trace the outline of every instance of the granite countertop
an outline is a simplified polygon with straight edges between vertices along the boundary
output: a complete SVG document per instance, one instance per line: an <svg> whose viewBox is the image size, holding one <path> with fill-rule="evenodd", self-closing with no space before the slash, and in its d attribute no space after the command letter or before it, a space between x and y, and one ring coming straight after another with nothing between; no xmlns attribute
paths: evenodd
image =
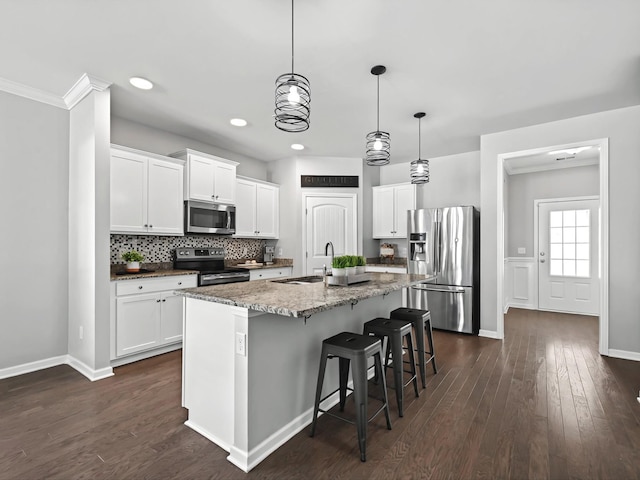
<svg viewBox="0 0 640 480"><path fill-rule="evenodd" d="M345 286L326 286L321 282L305 285L279 283L271 280L263 280L193 288L176 291L176 293L186 297L246 308L257 311L299 318L361 300L386 294L413 285L427 281L429 278L422 275L413 275L386 273L370 273L371 281Z"/></svg>
<svg viewBox="0 0 640 480"><path fill-rule="evenodd" d="M197 275L199 272L196 270L186 270L164 269L159 269L151 272L143 273L144 272L133 273L129 273L117 275L113 271L110 277L111 281L118 280L126 280L148 278L163 277L167 276L190 275Z"/></svg>

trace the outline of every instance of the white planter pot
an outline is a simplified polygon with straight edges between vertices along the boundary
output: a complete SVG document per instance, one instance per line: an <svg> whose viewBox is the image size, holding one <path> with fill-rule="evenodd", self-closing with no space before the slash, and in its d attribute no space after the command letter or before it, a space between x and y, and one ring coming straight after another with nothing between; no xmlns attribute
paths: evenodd
<svg viewBox="0 0 640 480"><path fill-rule="evenodd" d="M356 269L356 274L364 274L365 272L365 266L357 266Z"/></svg>
<svg viewBox="0 0 640 480"><path fill-rule="evenodd" d="M127 262L126 267L126 271L132 273L134 273L139 272L140 268L140 262Z"/></svg>
<svg viewBox="0 0 640 480"><path fill-rule="evenodd" d="M340 277L348 275L345 268L332 268L332 275L336 277Z"/></svg>
<svg viewBox="0 0 640 480"><path fill-rule="evenodd" d="M347 267L346 270L346 275L348 276L352 276L356 274L357 272L357 267Z"/></svg>

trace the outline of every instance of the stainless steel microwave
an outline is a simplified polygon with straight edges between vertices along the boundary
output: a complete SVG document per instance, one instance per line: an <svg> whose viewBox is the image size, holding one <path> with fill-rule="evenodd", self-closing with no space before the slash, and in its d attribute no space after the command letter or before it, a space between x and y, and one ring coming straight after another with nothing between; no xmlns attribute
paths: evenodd
<svg viewBox="0 0 640 480"><path fill-rule="evenodd" d="M211 204L203 202L193 201L185 201L185 212L184 216L185 222L185 233L205 233L225 235L230 235L235 233L235 216L236 210L235 206L219 204Z"/></svg>

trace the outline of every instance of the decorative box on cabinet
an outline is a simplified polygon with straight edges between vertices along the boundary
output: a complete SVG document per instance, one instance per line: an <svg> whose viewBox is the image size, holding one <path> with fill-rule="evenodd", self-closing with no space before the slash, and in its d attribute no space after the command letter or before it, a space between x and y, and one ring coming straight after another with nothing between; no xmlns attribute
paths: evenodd
<svg viewBox="0 0 640 480"><path fill-rule="evenodd" d="M113 281L111 287L111 360L119 364L127 363L181 347L183 323L183 297L176 295L175 290L197 286L197 275L179 275L162 277Z"/></svg>
<svg viewBox="0 0 640 480"><path fill-rule="evenodd" d="M373 238L407 238L407 210L415 209L416 201L416 192L415 185L407 183L405 184L400 184L380 186L372 188L373 198L373 218L372 224Z"/></svg>
<svg viewBox="0 0 640 480"><path fill-rule="evenodd" d="M171 157L179 158L186 161L186 173L184 177L184 200L197 200L211 203L236 204L236 170L238 163L223 158L189 149L170 154Z"/></svg>
<svg viewBox="0 0 640 480"><path fill-rule="evenodd" d="M237 198L236 203L236 237L249 238L267 238L274 239L279 237L279 186L274 184L237 176L236 187Z"/></svg>
<svg viewBox="0 0 640 480"><path fill-rule="evenodd" d="M111 151L110 176L110 233L124 233L162 235L184 235L183 210L183 161L133 149L113 145Z"/></svg>

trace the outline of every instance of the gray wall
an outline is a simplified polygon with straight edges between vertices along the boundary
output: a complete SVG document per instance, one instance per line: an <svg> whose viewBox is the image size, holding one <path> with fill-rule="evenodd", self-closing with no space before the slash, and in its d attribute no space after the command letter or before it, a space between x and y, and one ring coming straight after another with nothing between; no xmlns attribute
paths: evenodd
<svg viewBox="0 0 640 480"><path fill-rule="evenodd" d="M119 117L111 117L111 143L138 149L162 155L167 155L174 152L188 148L235 161L240 162L237 168L237 174L261 180L267 180L267 163L185 137L151 127Z"/></svg>
<svg viewBox="0 0 640 480"><path fill-rule="evenodd" d="M68 305L67 301L68 257L68 164L69 112L62 109L0 91L0 158L2 169L0 176L0 220L2 227L0 246L0 261L3 271L0 281L0 304L2 331L0 338L0 369L67 354L67 327Z"/></svg>
<svg viewBox="0 0 640 480"><path fill-rule="evenodd" d="M506 181L507 187L505 197L505 223L506 247L505 256L511 257L520 256L533 257L534 233L534 200L593 195L599 195L599 172L598 165L591 165L582 167L570 168L507 176ZM517 247L526 247L526 254L517 253Z"/></svg>
<svg viewBox="0 0 640 480"><path fill-rule="evenodd" d="M426 184L417 186L417 208L432 208L461 205L471 205L480 208L480 151L465 153L429 159L430 182ZM410 163L402 163L381 167L380 174L380 185L384 185L409 182Z"/></svg>
<svg viewBox="0 0 640 480"><path fill-rule="evenodd" d="M640 178L640 106L634 106L488 135L481 136L481 203L482 207L481 240L482 269L481 274L481 329L497 332L497 320L501 311L502 295L496 292L499 271L497 261L503 249L497 234L497 227L501 219L501 207L498 203L497 179L502 166L498 161L498 155L507 153L574 143L580 143L603 138L609 138L609 276L609 348L623 352L630 352L640 358L640 330L638 320L636 299L640 297L640 284L637 280L637 273L640 268L640 222L638 218L638 206L640 202L640 190L637 185Z"/></svg>

